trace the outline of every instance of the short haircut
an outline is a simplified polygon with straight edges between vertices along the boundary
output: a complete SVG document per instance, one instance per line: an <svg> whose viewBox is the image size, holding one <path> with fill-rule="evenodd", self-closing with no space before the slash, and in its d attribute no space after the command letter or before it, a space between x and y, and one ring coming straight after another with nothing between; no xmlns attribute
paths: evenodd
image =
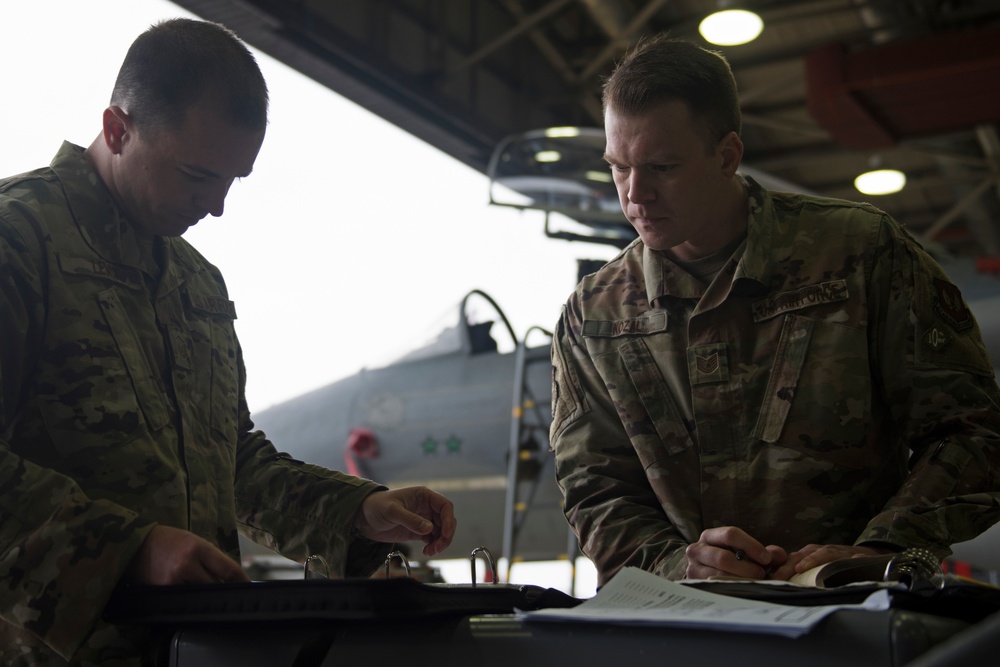
<svg viewBox="0 0 1000 667"><path fill-rule="evenodd" d="M111 104L122 107L139 127L153 135L163 129L175 130L180 127L189 108L206 100L212 100L234 122L252 130L263 130L267 125L268 102L267 86L254 56L232 31L219 24L189 19L170 19L155 24L139 36L130 47L121 67L112 93Z"/></svg>
<svg viewBox="0 0 1000 667"><path fill-rule="evenodd" d="M742 120L736 83L729 64L720 53L705 49L693 43L662 35L640 41L633 50L624 57L604 84L602 100L604 110L611 108L622 115L643 113L659 103L675 100L685 102L696 119L700 119L705 125L710 148L730 132L741 133Z"/></svg>

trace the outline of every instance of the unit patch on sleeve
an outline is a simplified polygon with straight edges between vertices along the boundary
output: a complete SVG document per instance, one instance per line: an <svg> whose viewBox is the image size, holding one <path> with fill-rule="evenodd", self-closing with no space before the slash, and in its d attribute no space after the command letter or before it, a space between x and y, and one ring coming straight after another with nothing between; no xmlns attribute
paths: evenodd
<svg viewBox="0 0 1000 667"><path fill-rule="evenodd" d="M958 288L949 282L940 278L934 278L934 308L938 315L955 330L959 332L967 330L973 326L974 321L972 315L964 301Z"/></svg>
<svg viewBox="0 0 1000 667"><path fill-rule="evenodd" d="M949 335L936 326L935 326L923 334L923 341L932 349L939 352L942 349L949 343L951 339Z"/></svg>

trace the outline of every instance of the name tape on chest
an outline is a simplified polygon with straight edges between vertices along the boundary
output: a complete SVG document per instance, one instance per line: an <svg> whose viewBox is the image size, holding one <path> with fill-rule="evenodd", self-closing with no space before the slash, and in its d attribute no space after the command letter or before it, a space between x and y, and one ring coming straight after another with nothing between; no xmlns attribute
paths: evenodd
<svg viewBox="0 0 1000 667"><path fill-rule="evenodd" d="M849 296L846 281L840 279L806 286L798 289L782 292L763 300L755 302L752 306L752 312L754 323L769 319L780 314L813 306L847 300Z"/></svg>
<svg viewBox="0 0 1000 667"><path fill-rule="evenodd" d="M96 277L112 281L133 289L141 289L143 284L142 273L137 269L119 265L94 257L79 257L57 254L60 269L65 273L90 277Z"/></svg>
<svg viewBox="0 0 1000 667"><path fill-rule="evenodd" d="M232 319L237 319L235 304L223 296L189 293L188 297L194 309L211 315L220 315Z"/></svg>
<svg viewBox="0 0 1000 667"><path fill-rule="evenodd" d="M667 331L667 314L663 312L657 312L634 318L629 318L618 320L583 320L582 334L586 337L600 337L611 338L630 335L643 335Z"/></svg>

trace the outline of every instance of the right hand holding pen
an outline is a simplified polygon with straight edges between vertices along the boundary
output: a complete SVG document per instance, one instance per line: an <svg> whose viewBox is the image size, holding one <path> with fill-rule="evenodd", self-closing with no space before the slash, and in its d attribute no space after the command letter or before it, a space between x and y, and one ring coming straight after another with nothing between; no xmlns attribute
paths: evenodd
<svg viewBox="0 0 1000 667"><path fill-rule="evenodd" d="M770 573L782 565L789 557L783 548L774 545L764 546L744 531L734 526L726 526L704 530L701 534L698 542L689 545L685 551L688 563L685 577L691 579L705 579L715 576L730 576L751 579L767 579Z"/></svg>

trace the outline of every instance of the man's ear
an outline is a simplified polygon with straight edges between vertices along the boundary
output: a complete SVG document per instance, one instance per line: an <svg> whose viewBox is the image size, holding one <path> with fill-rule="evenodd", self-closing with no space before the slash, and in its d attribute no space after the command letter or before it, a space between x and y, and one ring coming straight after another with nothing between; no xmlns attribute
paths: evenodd
<svg viewBox="0 0 1000 667"><path fill-rule="evenodd" d="M130 126L130 119L125 111L117 106L109 106L103 113L103 134L105 143L111 153L116 155L120 153Z"/></svg>
<svg viewBox="0 0 1000 667"><path fill-rule="evenodd" d="M736 133L731 131L722 140L719 147L722 160L721 166L726 177L732 177L737 171L741 163L744 147L740 138Z"/></svg>

